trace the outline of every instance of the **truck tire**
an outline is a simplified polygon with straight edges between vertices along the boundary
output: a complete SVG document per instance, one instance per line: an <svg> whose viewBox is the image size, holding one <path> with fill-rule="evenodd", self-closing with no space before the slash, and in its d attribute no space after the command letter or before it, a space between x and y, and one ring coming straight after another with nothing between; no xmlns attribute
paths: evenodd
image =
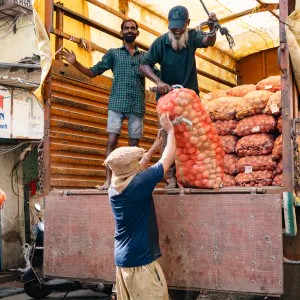
<svg viewBox="0 0 300 300"><path fill-rule="evenodd" d="M53 291L51 288L44 286L40 286L39 282L36 280L31 281L26 283L24 283L24 290L27 295L32 298L37 299L43 298L47 296Z"/></svg>

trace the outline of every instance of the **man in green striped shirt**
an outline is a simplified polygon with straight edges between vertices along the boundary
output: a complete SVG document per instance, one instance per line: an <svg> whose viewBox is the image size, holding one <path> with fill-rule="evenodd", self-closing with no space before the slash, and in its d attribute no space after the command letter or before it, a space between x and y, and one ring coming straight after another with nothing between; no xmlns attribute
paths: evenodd
<svg viewBox="0 0 300 300"><path fill-rule="evenodd" d="M146 56L146 52L142 51L136 46L135 41L139 34L138 25L135 20L127 20L122 23L120 35L124 39L124 43L122 47L113 49L109 49L100 62L91 68L87 68L77 61L74 52L64 49L61 53L62 58L66 60L84 74L92 78L102 74L108 70L113 70L114 78L108 105L108 120L107 124L108 140L106 151L106 158L116 148L124 119L128 119L128 124L129 146L138 146L140 138L143 136L143 123L145 112L145 77L139 70L140 64ZM112 173L108 166L106 168L106 180L103 186L96 186L106 190L110 187ZM159 77L159 72L154 66L153 71Z"/></svg>

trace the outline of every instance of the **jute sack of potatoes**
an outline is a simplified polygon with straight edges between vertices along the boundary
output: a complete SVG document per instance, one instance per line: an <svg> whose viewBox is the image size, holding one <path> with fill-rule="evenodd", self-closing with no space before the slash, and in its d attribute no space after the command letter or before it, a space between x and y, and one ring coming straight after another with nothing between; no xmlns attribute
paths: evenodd
<svg viewBox="0 0 300 300"><path fill-rule="evenodd" d="M273 179L273 172L271 171L253 171L255 172L247 173L239 173L235 178L236 184L239 186L268 186L272 185Z"/></svg>
<svg viewBox="0 0 300 300"><path fill-rule="evenodd" d="M234 176L228 175L229 174L224 174L223 183L223 187L232 187L236 186L236 184Z"/></svg>
<svg viewBox="0 0 300 300"><path fill-rule="evenodd" d="M282 133L282 117L281 115L278 119L277 126L278 131L281 133Z"/></svg>
<svg viewBox="0 0 300 300"><path fill-rule="evenodd" d="M267 155L257 156L248 156L240 158L236 166L238 170L239 173L248 172L246 173L251 173L252 171L256 171L265 170L274 171L277 167L277 162L274 161L271 154Z"/></svg>
<svg viewBox="0 0 300 300"><path fill-rule="evenodd" d="M225 154L224 163L224 171L226 174L233 175L239 172L237 166L239 159L239 157L235 154Z"/></svg>
<svg viewBox="0 0 300 300"><path fill-rule="evenodd" d="M279 92L274 93L270 98L263 112L266 114L270 115L279 116L281 113L282 102L281 99L281 91L277 91Z"/></svg>
<svg viewBox="0 0 300 300"><path fill-rule="evenodd" d="M235 118L237 106L237 103L242 101L244 99L240 97L221 97L223 98L218 98L213 100L209 102L209 115L212 121L223 120L232 120Z"/></svg>
<svg viewBox="0 0 300 300"><path fill-rule="evenodd" d="M261 115L257 115L246 118L238 122L238 123L234 132L236 134L239 136L243 136L250 135L254 133L270 133L276 130L276 127L277 123L274 117L262 114Z"/></svg>
<svg viewBox="0 0 300 300"><path fill-rule="evenodd" d="M231 120L225 121L227 120L223 121L219 120L215 122L213 122L213 125L216 129L218 133L218 135L224 136L225 135L233 135L234 133L234 131L238 123L239 122L235 120Z"/></svg>
<svg viewBox="0 0 300 300"><path fill-rule="evenodd" d="M250 85L245 85L237 86L227 91L227 95L229 96L238 97L242 97L246 96L249 92L254 91L256 90L256 86L253 84L248 84Z"/></svg>
<svg viewBox="0 0 300 300"><path fill-rule="evenodd" d="M274 93L281 90L281 76L279 75L277 76L271 76L261 81L256 85L256 89L259 90L266 90Z"/></svg>
<svg viewBox="0 0 300 300"><path fill-rule="evenodd" d="M272 95L272 93L268 91L263 90L261 91L254 91L249 93L245 96L243 97L241 101L237 101L236 112L236 119L243 119L250 116L254 115L261 114L266 106L269 100Z"/></svg>
<svg viewBox="0 0 300 300"><path fill-rule="evenodd" d="M271 153L273 149L275 137L273 135L267 134L261 133L263 134L254 134L241 138L237 143L236 147L236 151L237 155L241 157L246 156L252 156L265 155Z"/></svg>
<svg viewBox="0 0 300 300"><path fill-rule="evenodd" d="M227 90L218 89L211 91L211 92L206 95L205 94L205 99L208 99L206 100L211 101L218 98L225 97L227 96Z"/></svg>
<svg viewBox="0 0 300 300"><path fill-rule="evenodd" d="M282 135L281 135L275 140L274 145L274 147L272 151L272 156L273 160L280 160L282 158L283 150L283 146Z"/></svg>
<svg viewBox="0 0 300 300"><path fill-rule="evenodd" d="M236 145L238 140L238 138L237 136L229 135L227 136L221 136L222 141L222 145L224 150L226 154L230 154L235 152Z"/></svg>
<svg viewBox="0 0 300 300"><path fill-rule="evenodd" d="M283 186L283 174L279 174L281 175L276 175L273 181L272 185L275 186Z"/></svg>

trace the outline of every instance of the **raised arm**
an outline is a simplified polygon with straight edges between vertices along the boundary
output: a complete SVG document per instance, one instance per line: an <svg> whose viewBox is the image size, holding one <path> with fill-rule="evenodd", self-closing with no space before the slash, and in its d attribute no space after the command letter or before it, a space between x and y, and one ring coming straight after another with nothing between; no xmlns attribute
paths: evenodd
<svg viewBox="0 0 300 300"><path fill-rule="evenodd" d="M87 68L77 61L75 53L71 50L71 51L65 48L61 51L60 52L61 58L65 60L72 65L82 73L91 78L94 78L95 76L91 69Z"/></svg>
<svg viewBox="0 0 300 300"><path fill-rule="evenodd" d="M210 46L214 46L216 42L216 40L217 34L215 33L212 35L208 35L203 38L202 42L203 46L207 47ZM210 21L214 22L217 21L217 18L215 13L210 13L208 22L209 21ZM213 26L209 26L209 27L211 31L213 30Z"/></svg>
<svg viewBox="0 0 300 300"><path fill-rule="evenodd" d="M159 149L162 142L161 131L159 131L157 135L157 137L154 143L151 148L150 148L148 152L145 153L143 157L140 161L140 163L142 167L142 169L147 169L152 156L156 153L158 149Z"/></svg>
<svg viewBox="0 0 300 300"><path fill-rule="evenodd" d="M162 164L164 169L164 173L166 173L174 162L175 160L176 145L174 132L174 128L169 118L169 114L163 114L160 119L160 124L161 122L162 127L167 133L168 134L167 139L167 143L164 151L160 160Z"/></svg>

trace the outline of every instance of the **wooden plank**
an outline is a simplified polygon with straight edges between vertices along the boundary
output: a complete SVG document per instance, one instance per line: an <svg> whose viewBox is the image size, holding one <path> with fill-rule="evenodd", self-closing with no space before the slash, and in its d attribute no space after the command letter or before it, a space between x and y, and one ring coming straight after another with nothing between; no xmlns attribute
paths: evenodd
<svg viewBox="0 0 300 300"><path fill-rule="evenodd" d="M293 88L292 67L291 65L289 51L286 39L285 27L284 23L280 23L280 42L281 80L282 102L282 124L283 146L283 184L285 188L292 192L293 188L293 154L292 156L293 151L291 135L292 124L293 114ZM280 19L285 23L289 14L289 2L285 0L280 0Z"/></svg>
<svg viewBox="0 0 300 300"><path fill-rule="evenodd" d="M64 16L64 12L60 9L59 8L56 12L56 29L62 31L63 31ZM57 53L55 57L55 59L60 61L61 59L61 57L59 53L56 52L63 47L63 37L56 35L55 38L55 53Z"/></svg>
<svg viewBox="0 0 300 300"><path fill-rule="evenodd" d="M279 195L239 195L234 197L230 195L156 195L154 197L160 234L160 244L163 256L160 260L169 286L182 289L200 289L274 295L283 294L282 220L281 222L282 201ZM56 193L46 198L45 233L45 251L44 266L45 274L49 276L77 279L101 280L111 282L115 281L115 270L113 257L114 231L114 223L107 195L86 195L84 191L82 196L60 196Z"/></svg>

